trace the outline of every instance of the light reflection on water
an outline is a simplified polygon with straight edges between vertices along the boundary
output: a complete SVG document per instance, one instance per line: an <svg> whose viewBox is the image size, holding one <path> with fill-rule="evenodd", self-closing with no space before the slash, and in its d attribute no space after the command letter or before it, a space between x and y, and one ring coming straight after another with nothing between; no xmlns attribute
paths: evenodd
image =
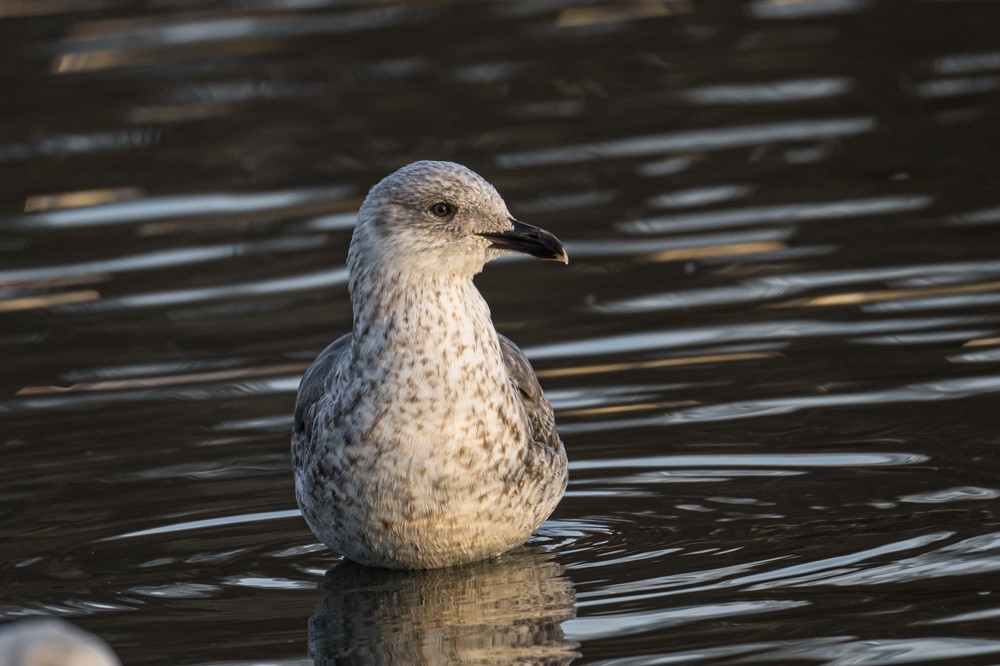
<svg viewBox="0 0 1000 666"><path fill-rule="evenodd" d="M905 14L862 0L631 3L365 4L260 0L222 9L170 2L151 12L112 2L0 2L0 33L22 61L4 68L10 105L0 143L0 343L6 363L0 382L4 594L0 618L61 614L106 637L129 663L595 663L620 666L677 663L975 664L995 662L1000 474L995 458L1000 351L1000 199L995 192L1000 10L989 3L910 3ZM516 215L556 232L569 247L570 266L500 261L477 279L500 329L525 348L552 399L572 462L567 500L522 551L463 570L409 574L359 570L314 542L295 508L287 453L291 409L300 375L317 352L351 325L343 263L358 204L369 186L401 163L420 158L455 159L493 180Z"/></svg>
<svg viewBox="0 0 1000 666"><path fill-rule="evenodd" d="M630 233L650 233L683 232L781 222L785 223L882 215L922 209L930 205L931 199L925 196L909 196L905 197L881 197L827 202L805 203L726 210L648 218L621 225L621 230Z"/></svg>
<svg viewBox="0 0 1000 666"><path fill-rule="evenodd" d="M949 317L871 320L856 324L815 320L781 320L751 324L737 324L725 327L631 333L595 339L553 344L525 349L525 353L533 360L564 359L598 354L610 350L619 353L686 347L695 345L809 337L842 337L846 335L894 331L898 332L959 325L976 324L995 319L984 317Z"/></svg>
<svg viewBox="0 0 1000 666"><path fill-rule="evenodd" d="M215 194L152 198L95 206L84 206L52 211L40 212L13 218L0 222L6 228L36 230L41 227L67 228L84 226L88 227L115 224L125 224L171 218L194 217L217 217L226 215L279 214L292 207L321 202L335 201L344 197L350 190L346 188L319 188L313 190L267 193Z"/></svg>
<svg viewBox="0 0 1000 666"><path fill-rule="evenodd" d="M861 117L790 121L780 123L737 127L720 127L711 129L634 137L592 144L501 154L495 158L498 165L505 168L532 167L607 159L645 156L658 153L710 150L723 150L781 141L786 142L827 139L864 133L872 130L875 126L874 119Z"/></svg>

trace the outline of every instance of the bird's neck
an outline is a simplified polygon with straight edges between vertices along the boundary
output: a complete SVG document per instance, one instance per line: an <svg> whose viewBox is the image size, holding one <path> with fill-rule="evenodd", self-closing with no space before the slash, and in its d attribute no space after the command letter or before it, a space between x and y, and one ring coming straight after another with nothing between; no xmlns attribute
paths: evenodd
<svg viewBox="0 0 1000 666"><path fill-rule="evenodd" d="M395 275L379 271L353 274L350 287L355 316L351 355L353 366L372 378L370 402L381 407L376 419L382 437L400 436L412 440L458 447L473 439L496 441L511 423L520 423L523 418L501 355L498 338L488 307L470 278ZM410 432L418 420L420 432ZM419 418L410 412L419 405Z"/></svg>
<svg viewBox="0 0 1000 666"><path fill-rule="evenodd" d="M409 274L388 270L358 271L351 276L350 287L354 318L353 337L356 344L375 347L404 338L403 348L436 350L437 354L449 351L456 354L466 345L486 346L485 353L495 349L499 358L499 345L488 306L469 277L447 275Z"/></svg>

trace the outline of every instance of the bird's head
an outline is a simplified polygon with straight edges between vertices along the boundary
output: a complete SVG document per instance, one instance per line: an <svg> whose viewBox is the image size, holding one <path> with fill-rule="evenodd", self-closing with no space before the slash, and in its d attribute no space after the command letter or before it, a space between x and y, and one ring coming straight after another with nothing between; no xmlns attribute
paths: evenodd
<svg viewBox="0 0 1000 666"><path fill-rule="evenodd" d="M479 272L488 261L512 252L519 252L543 259L568 261L564 245L551 233L514 219L494 187L480 176L466 167L451 162L419 161L395 171L372 188L361 207L351 248L352 262L379 259L383 266L388 262L398 270L406 272L471 276Z"/></svg>

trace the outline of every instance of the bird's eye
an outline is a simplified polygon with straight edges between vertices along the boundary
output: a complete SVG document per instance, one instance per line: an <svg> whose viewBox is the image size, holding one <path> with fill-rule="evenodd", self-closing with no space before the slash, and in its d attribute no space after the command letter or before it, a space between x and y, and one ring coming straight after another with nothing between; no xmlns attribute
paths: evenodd
<svg viewBox="0 0 1000 666"><path fill-rule="evenodd" d="M454 213L454 207L446 202L438 202L431 206L430 211L433 214L438 217L444 218L448 217Z"/></svg>

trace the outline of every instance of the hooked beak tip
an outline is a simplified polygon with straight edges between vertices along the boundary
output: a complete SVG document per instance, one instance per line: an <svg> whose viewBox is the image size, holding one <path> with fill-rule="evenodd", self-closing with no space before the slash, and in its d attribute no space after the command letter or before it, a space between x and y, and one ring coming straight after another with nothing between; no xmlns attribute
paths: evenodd
<svg viewBox="0 0 1000 666"><path fill-rule="evenodd" d="M491 240L491 248L525 253L540 259L558 261L568 265L568 255L564 246L555 235L545 230L519 221L511 218L512 229L501 232L485 232L478 235Z"/></svg>

